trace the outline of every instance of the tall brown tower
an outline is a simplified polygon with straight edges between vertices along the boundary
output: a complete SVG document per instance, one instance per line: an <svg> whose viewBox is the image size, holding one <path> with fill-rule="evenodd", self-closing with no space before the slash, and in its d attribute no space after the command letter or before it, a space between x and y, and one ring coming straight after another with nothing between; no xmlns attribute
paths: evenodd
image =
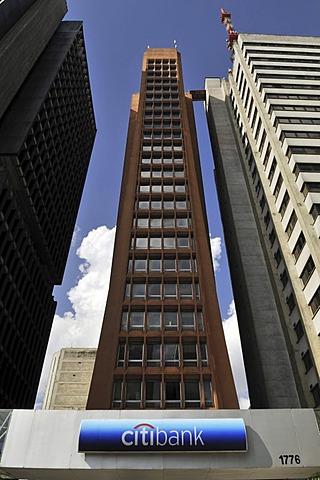
<svg viewBox="0 0 320 480"><path fill-rule="evenodd" d="M110 287L94 372L86 409L239 408L225 342L216 294L207 223L205 205L191 95L184 93L180 54L174 49L149 49L144 56L140 94L133 95L129 125Z"/></svg>

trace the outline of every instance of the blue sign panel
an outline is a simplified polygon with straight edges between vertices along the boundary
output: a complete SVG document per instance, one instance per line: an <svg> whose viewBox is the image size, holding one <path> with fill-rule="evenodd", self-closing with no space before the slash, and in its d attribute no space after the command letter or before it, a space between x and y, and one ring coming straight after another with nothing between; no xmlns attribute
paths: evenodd
<svg viewBox="0 0 320 480"><path fill-rule="evenodd" d="M205 452L214 451L218 452L237 451L246 451L247 447L245 425L243 419L157 419L147 420L128 419L124 420L82 420L79 439L79 452L167 452L175 452L190 451Z"/></svg>

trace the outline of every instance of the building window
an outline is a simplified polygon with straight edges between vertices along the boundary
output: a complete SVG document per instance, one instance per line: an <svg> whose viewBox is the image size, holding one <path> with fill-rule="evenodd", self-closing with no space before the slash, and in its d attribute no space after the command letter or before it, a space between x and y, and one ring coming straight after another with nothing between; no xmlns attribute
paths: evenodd
<svg viewBox="0 0 320 480"><path fill-rule="evenodd" d="M303 327L301 322L299 319L298 322L294 324L294 329L296 334L297 340L298 343L302 337L303 337L304 333Z"/></svg>
<svg viewBox="0 0 320 480"><path fill-rule="evenodd" d="M275 241L276 237L276 233L273 228L269 234L269 239L271 244L271 248L272 247Z"/></svg>
<svg viewBox="0 0 320 480"><path fill-rule="evenodd" d="M161 218L152 218L154 217L150 218L150 228L161 228Z"/></svg>
<svg viewBox="0 0 320 480"><path fill-rule="evenodd" d="M302 356L302 359L304 363L305 367L305 373L307 373L313 366L313 364L310 352L308 349Z"/></svg>
<svg viewBox="0 0 320 480"><path fill-rule="evenodd" d="M280 192L281 187L283 182L283 179L280 173L279 172L279 176L273 193L276 199L277 199Z"/></svg>
<svg viewBox="0 0 320 480"><path fill-rule="evenodd" d="M165 330L177 330L178 328L178 318L177 311L164 311L164 326Z"/></svg>
<svg viewBox="0 0 320 480"><path fill-rule="evenodd" d="M208 358L207 347L206 343L201 343L200 346L201 360L202 366L208 366Z"/></svg>
<svg viewBox="0 0 320 480"><path fill-rule="evenodd" d="M279 212L281 216L282 219L284 215L290 200L288 192L286 191L283 199L281 204Z"/></svg>
<svg viewBox="0 0 320 480"><path fill-rule="evenodd" d="M124 343L120 343L118 347L118 355L117 366L119 367L123 367L125 363L125 345Z"/></svg>
<svg viewBox="0 0 320 480"><path fill-rule="evenodd" d="M174 409L176 408L180 408L181 404L180 382L178 381L167 381L165 385L165 404L166 408L170 408Z"/></svg>
<svg viewBox="0 0 320 480"><path fill-rule="evenodd" d="M145 386L145 407L148 408L161 408L161 381L158 380L154 381L148 381L147 379Z"/></svg>
<svg viewBox="0 0 320 480"><path fill-rule="evenodd" d="M146 272L147 270L147 259L145 258L136 258L134 261L134 272Z"/></svg>
<svg viewBox="0 0 320 480"><path fill-rule="evenodd" d="M276 252L274 254L274 258L276 262L277 266L278 267L282 259L282 257L279 247Z"/></svg>
<svg viewBox="0 0 320 480"><path fill-rule="evenodd" d="M273 159L268 176L269 183L271 184L271 183L273 179L277 164L276 160L274 157Z"/></svg>
<svg viewBox="0 0 320 480"><path fill-rule="evenodd" d="M178 261L179 268L179 272L191 272L191 259L189 258L179 258Z"/></svg>
<svg viewBox="0 0 320 480"><path fill-rule="evenodd" d="M320 182L305 182L303 185L302 189L301 191L305 199L307 197L308 193L319 193L320 191Z"/></svg>
<svg viewBox="0 0 320 480"><path fill-rule="evenodd" d="M197 366L198 364L197 351L197 347L196 343L184 343L183 346L183 365L186 366Z"/></svg>
<svg viewBox="0 0 320 480"><path fill-rule="evenodd" d="M122 386L122 382L121 380L117 380L114 382L113 395L113 400L112 407L116 409L120 409L121 407L121 400Z"/></svg>
<svg viewBox="0 0 320 480"><path fill-rule="evenodd" d="M142 366L143 358L143 344L141 343L132 343L128 345L128 366Z"/></svg>
<svg viewBox="0 0 320 480"><path fill-rule="evenodd" d="M149 280L148 291L148 298L151 299L161 299L161 283L159 282L150 283L152 282L150 281Z"/></svg>
<svg viewBox="0 0 320 480"><path fill-rule="evenodd" d="M288 306L289 309L289 313L290 315L293 311L296 305L296 304L293 293L292 293L286 298L286 302Z"/></svg>
<svg viewBox="0 0 320 480"><path fill-rule="evenodd" d="M176 283L164 283L164 299L176 299L177 297L177 287Z"/></svg>
<svg viewBox="0 0 320 480"><path fill-rule="evenodd" d="M139 381L134 381L128 380L126 386L126 408L135 409L139 409L141 405L141 382Z"/></svg>
<svg viewBox="0 0 320 480"><path fill-rule="evenodd" d="M211 382L210 380L204 380L203 384L204 386L205 405L207 407L213 407L212 389Z"/></svg>
<svg viewBox="0 0 320 480"><path fill-rule="evenodd" d="M161 272L161 261L160 257L158 257L152 258L152 256L149 260L149 269L150 273L155 272Z"/></svg>
<svg viewBox="0 0 320 480"><path fill-rule="evenodd" d="M179 344L177 343L165 343L164 348L165 366L179 366Z"/></svg>
<svg viewBox="0 0 320 480"><path fill-rule="evenodd" d="M131 311L130 316L130 330L143 330L144 326L144 311Z"/></svg>
<svg viewBox="0 0 320 480"><path fill-rule="evenodd" d="M290 238L295 226L297 222L297 217L295 211L292 212L292 213L289 221L285 231L288 237L288 239Z"/></svg>
<svg viewBox="0 0 320 480"><path fill-rule="evenodd" d="M298 260L306 242L303 232L301 232L296 243L292 253L296 261Z"/></svg>
<svg viewBox="0 0 320 480"><path fill-rule="evenodd" d="M161 366L161 344L159 343L148 343L147 346L147 366L150 367L156 367Z"/></svg>
<svg viewBox="0 0 320 480"><path fill-rule="evenodd" d="M189 299L193 298L192 285L191 283L180 283L179 287L180 299Z"/></svg>
<svg viewBox="0 0 320 480"><path fill-rule="evenodd" d="M315 405L315 407L318 407L320 404L320 388L318 383L311 389L311 393L313 397Z"/></svg>
<svg viewBox="0 0 320 480"><path fill-rule="evenodd" d="M165 258L163 262L164 262L164 272L176 272L176 262L175 258Z"/></svg>
<svg viewBox="0 0 320 480"><path fill-rule="evenodd" d="M315 315L319 309L320 305L320 287L318 287L318 288L311 300L309 304L310 307L312 311L313 315Z"/></svg>
<svg viewBox="0 0 320 480"><path fill-rule="evenodd" d="M182 311L180 312L181 326L182 330L195 330L195 323L194 312L192 311Z"/></svg>
<svg viewBox="0 0 320 480"><path fill-rule="evenodd" d="M280 280L282 284L283 289L285 288L288 282L288 275L286 270L284 270L280 275Z"/></svg>
<svg viewBox="0 0 320 480"><path fill-rule="evenodd" d="M304 268L300 276L300 278L304 287L305 287L313 273L315 269L315 265L311 255L310 255Z"/></svg>
<svg viewBox="0 0 320 480"><path fill-rule="evenodd" d="M124 311L123 313L122 311L121 325L121 329L122 331L126 331L128 328L128 311Z"/></svg>
<svg viewBox="0 0 320 480"><path fill-rule="evenodd" d="M310 212L311 216L315 222L320 214L320 204L313 204L311 209Z"/></svg>
<svg viewBox="0 0 320 480"><path fill-rule="evenodd" d="M145 298L146 288L146 284L144 283L133 283L132 286L132 299L143 298Z"/></svg>
<svg viewBox="0 0 320 480"><path fill-rule="evenodd" d="M147 326L148 330L160 330L161 328L161 312L159 311L148 311L147 314Z"/></svg>
<svg viewBox="0 0 320 480"><path fill-rule="evenodd" d="M184 383L185 403L185 407L188 408L200 408L200 395L199 382L190 380L185 380Z"/></svg>

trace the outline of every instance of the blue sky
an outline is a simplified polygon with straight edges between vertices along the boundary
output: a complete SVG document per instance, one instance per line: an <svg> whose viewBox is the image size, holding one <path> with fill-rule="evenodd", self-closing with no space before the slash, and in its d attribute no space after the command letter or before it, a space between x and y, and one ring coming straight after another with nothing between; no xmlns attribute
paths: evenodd
<svg viewBox="0 0 320 480"><path fill-rule="evenodd" d="M226 32L220 21L220 10L222 6L232 14L233 25L238 32L302 35L320 35L320 0L310 0L303 2L296 0L269 1L249 0L238 1L224 0L223 4L213 0L69 0L67 20L83 20L92 91L98 131L77 222L77 233L70 253L62 287L55 288L55 297L58 302L56 323L68 319L72 329L59 326L52 330L55 335L60 337L59 341L52 340L50 350L78 345L77 336L82 328L75 323L81 317L81 308L90 305L95 308L94 292L101 296L100 303L104 301L102 291L106 291L103 278L104 265L110 266L113 234L116 219L131 97L132 93L139 91L142 56L147 47L172 47L175 39L182 56L185 90L203 88L205 77L224 77L231 66L230 53L226 48ZM210 147L203 105L198 103L195 108L209 224L212 237L222 238L222 253L216 273L216 281L222 316L226 318L233 315L232 297L222 230L216 196L213 175L214 164ZM73 287L71 298L71 304L66 293ZM100 276L98 281L93 265L97 267ZM76 287L88 273L92 275L83 280L79 288ZM108 252L101 258L102 250L107 248ZM94 315L100 316L101 307ZM85 346L84 337L80 345ZM80 252L76 253L81 244Z"/></svg>

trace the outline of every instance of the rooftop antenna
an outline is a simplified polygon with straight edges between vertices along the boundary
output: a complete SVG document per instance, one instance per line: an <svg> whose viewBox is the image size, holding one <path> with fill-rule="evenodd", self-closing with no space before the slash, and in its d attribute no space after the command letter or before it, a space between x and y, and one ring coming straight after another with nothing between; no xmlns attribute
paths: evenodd
<svg viewBox="0 0 320 480"><path fill-rule="evenodd" d="M231 21L231 14L227 12L222 8L221 9L221 15L220 19L221 21L225 26L228 34L228 38L226 41L226 46L228 50L233 50L233 42L237 40L238 36L238 32L234 30L234 28Z"/></svg>
<svg viewBox="0 0 320 480"><path fill-rule="evenodd" d="M174 48L177 49L177 42L175 39L173 42L174 44Z"/></svg>

